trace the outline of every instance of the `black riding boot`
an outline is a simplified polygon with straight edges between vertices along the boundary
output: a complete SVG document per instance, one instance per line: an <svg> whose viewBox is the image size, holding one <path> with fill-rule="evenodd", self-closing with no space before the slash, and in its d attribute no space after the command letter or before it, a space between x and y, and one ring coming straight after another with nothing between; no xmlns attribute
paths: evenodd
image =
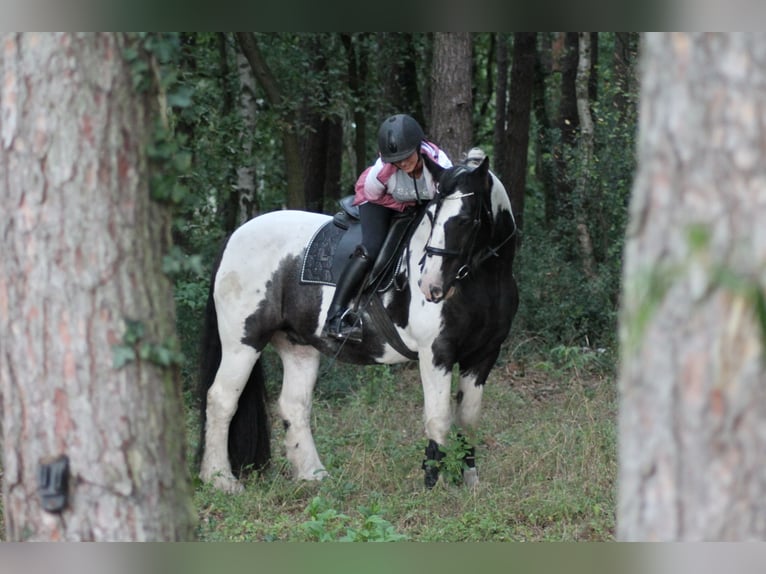
<svg viewBox="0 0 766 574"><path fill-rule="evenodd" d="M362 324L353 313L349 313L347 309L348 304L372 264L372 260L363 246L358 246L338 279L334 296L329 308L323 334L342 340L347 340L360 343L362 339Z"/></svg>

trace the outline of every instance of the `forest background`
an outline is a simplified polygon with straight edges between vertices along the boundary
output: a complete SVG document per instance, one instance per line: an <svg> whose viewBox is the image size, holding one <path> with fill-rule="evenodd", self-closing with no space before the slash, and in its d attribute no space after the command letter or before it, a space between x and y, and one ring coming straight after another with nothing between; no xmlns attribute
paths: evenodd
<svg viewBox="0 0 766 574"><path fill-rule="evenodd" d="M351 193L358 174L377 156L375 136L381 120L392 113L408 113L419 119L427 134L456 160L473 145L483 148L508 189L522 230L515 270L521 293L521 306L494 377L490 380L484 445L485 471L494 488L489 500L445 492L416 513L410 502L395 503L404 477L404 500L417 485L420 425L418 371L413 365L375 369L335 365L324 369L317 388L316 425L320 452L344 472L317 492L297 489L273 474L277 484L251 502L236 504L206 489L197 490L202 539L335 539L353 527L362 532L379 518L404 537L417 540L604 540L614 536L616 456L616 376L618 296L628 203L635 165L638 33L413 33L223 34L189 33L145 37L162 64L172 121L167 140L155 151L176 166L178 178L166 186L176 205L172 253L166 264L174 277L178 327L186 362L187 403L193 406L198 333L212 264L224 237L248 218L273 209L294 208L335 213L338 198ZM388 435L404 416L412 430L404 448ZM278 361L266 356L274 385L279 381ZM384 484L375 469L400 467ZM404 410L384 415L394 399L404 401ZM193 416L188 423L193 451L197 432ZM273 510L253 520L253 507ZM357 436L357 443L339 444L340 437ZM498 509L484 516L484 503Z"/></svg>
<svg viewBox="0 0 766 574"><path fill-rule="evenodd" d="M477 452L483 485L470 493L449 478L459 474L460 451L447 452L444 481L430 493L422 488L422 398L416 364L358 368L326 360L321 370L312 417L318 448L332 477L318 485L289 481L286 460L278 457L266 472L249 478L244 495L230 496L194 481L195 536L202 540L412 540L416 541L609 540L615 535L617 454L616 329L627 208L635 167L638 33L143 33L126 35L121 56L130 68L134 92L147 99L158 87L160 112L147 154L152 166L151 199L164 210L172 206L172 246L162 259L162 273L172 281L180 355L164 347L151 348L153 362L166 367L180 365L189 471L195 478L200 419L196 395L199 336L212 267L223 241L239 224L263 212L286 208L335 213L339 197L352 193L358 174L377 157L375 136L381 120L392 113L411 113L455 162L472 146L482 147L509 192L520 229L515 273L520 289L520 310L488 384ZM116 370L133 360L142 334L129 324L121 345L114 346ZM269 351L264 355L272 397L278 392L279 363ZM279 421L274 417L274 453L281 453ZM143 250L162 251L163 238Z"/></svg>

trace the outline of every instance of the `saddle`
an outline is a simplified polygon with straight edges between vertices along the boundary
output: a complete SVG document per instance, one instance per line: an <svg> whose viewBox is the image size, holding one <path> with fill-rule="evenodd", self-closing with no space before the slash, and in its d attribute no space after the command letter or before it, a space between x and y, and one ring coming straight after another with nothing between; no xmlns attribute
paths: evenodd
<svg viewBox="0 0 766 574"><path fill-rule="evenodd" d="M417 358L417 354L409 350L401 340L378 295L387 291L395 284L396 275L403 265L404 250L423 210L415 208L394 215L379 254L371 270L363 281L355 299L359 301L362 296L369 295L369 303L364 311L386 340L401 354L413 360ZM300 282L306 284L336 285L337 281L354 249L361 243L362 235L358 207L352 205L353 195L340 200L341 209L332 219L317 230L307 244L300 276Z"/></svg>
<svg viewBox="0 0 766 574"><path fill-rule="evenodd" d="M335 285L353 251L361 242L362 237L358 206L352 205L354 196L347 196L340 200L341 210L335 214L332 220L318 229L307 244L300 276L301 283ZM402 263L404 248L414 228L413 224L418 218L419 210L414 209L393 215L387 236L383 243L379 254L362 286L362 292L369 291L385 292L392 286L396 274Z"/></svg>

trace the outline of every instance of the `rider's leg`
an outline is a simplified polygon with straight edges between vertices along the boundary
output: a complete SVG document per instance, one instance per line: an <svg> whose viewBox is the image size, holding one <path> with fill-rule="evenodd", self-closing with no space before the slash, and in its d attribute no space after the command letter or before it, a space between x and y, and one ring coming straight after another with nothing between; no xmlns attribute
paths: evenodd
<svg viewBox="0 0 766 574"><path fill-rule="evenodd" d="M360 217L362 228L362 243L358 246L338 279L334 296L329 308L325 328L325 334L340 339L348 339L356 342L361 341L362 327L358 322L347 323L342 320L349 302L357 290L360 283L373 264L387 235L393 211L386 207L368 202L360 205Z"/></svg>
<svg viewBox="0 0 766 574"><path fill-rule="evenodd" d="M354 341L361 341L362 335L361 325L355 324L349 324L343 321L343 317L349 302L357 290L360 283L364 278L373 262L363 245L358 245L338 280L333 298L328 310L327 319L325 326L326 334L332 337L340 339L348 339Z"/></svg>

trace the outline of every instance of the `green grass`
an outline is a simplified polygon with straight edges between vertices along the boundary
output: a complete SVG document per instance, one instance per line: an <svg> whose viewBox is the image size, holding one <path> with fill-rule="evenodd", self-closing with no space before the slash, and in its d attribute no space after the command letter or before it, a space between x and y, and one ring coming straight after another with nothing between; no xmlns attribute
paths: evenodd
<svg viewBox="0 0 766 574"><path fill-rule="evenodd" d="M323 374L316 392L312 418L317 447L331 477L320 483L291 481L282 446L282 429L277 416L273 417L273 465L261 475L249 477L244 494L225 495L197 482L194 501L199 511L198 537L206 541L301 541L338 540L487 541L606 541L614 538L616 455L616 397L614 376L608 355L561 347L545 354L514 358L509 350L494 370L486 386L483 413L476 452L481 484L474 491L442 479L432 491L424 489L421 465L426 442L422 429L422 396L416 364L393 367L353 367L337 364ZM196 414L189 413L189 437L195 448L197 439ZM268 369L276 369L272 357ZM272 386L273 398L279 390Z"/></svg>
<svg viewBox="0 0 766 574"><path fill-rule="evenodd" d="M203 541L373 541L396 540L423 541L613 541L615 526L616 432L616 393L611 356L563 346L543 353L517 351L506 350L487 382L476 452L481 483L474 491L442 479L432 491L424 488L421 464L426 443L422 428L422 400L417 365L361 367L327 363L314 396L313 425L317 448L332 476L320 483L292 481L282 447L283 432L277 416L272 416L274 461L265 473L249 477L244 493L234 495L217 492L195 478L194 504L198 510L197 537ZM190 453L195 453L199 436L198 416L187 396L187 428ZM267 369L272 372L271 395L276 398L276 357L267 354Z"/></svg>

